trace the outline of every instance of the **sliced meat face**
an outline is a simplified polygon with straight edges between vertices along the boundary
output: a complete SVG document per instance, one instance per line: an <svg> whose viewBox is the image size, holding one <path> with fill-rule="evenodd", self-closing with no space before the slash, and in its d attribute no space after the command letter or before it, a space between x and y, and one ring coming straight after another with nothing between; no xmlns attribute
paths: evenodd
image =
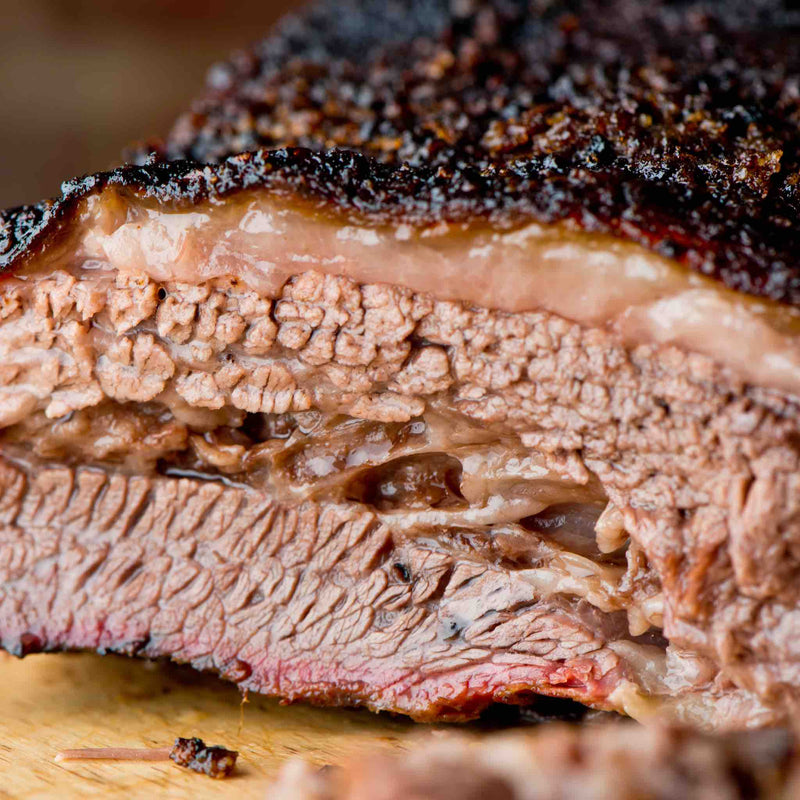
<svg viewBox="0 0 800 800"><path fill-rule="evenodd" d="M423 719L475 717L489 702L523 703L539 693L642 716L659 712L706 727L755 727L782 722L799 699L800 472L796 138L798 58L793 13L774 2L752 9L696 3L614 3L615 15L594 2L561 4L426 2L429 15L366 0L347 15L324 3L213 76L210 92L147 163L68 182L58 200L0 213L0 640L11 652L90 647L185 661L268 695L399 711ZM183 154L216 163L164 161Z"/></svg>
<svg viewBox="0 0 800 800"><path fill-rule="evenodd" d="M613 326L574 322L545 309L515 311L482 307L400 285L395 263L374 264L376 283L314 267L275 280L272 239L241 242L241 210L256 201L236 195L187 213L111 186L90 192L41 252L31 250L2 284L3 457L2 642L12 652L83 647L171 658L215 671L247 688L283 697L399 711L421 719L464 719L495 702L524 703L539 692L646 717L655 710L709 727L768 725L783 719L796 681L792 643L771 624L774 614L790 624L793 556L773 548L791 534L798 437L791 397L739 382L732 366L645 339L633 344ZM332 220L311 215L285 236L320 266L309 230L331 231ZM464 230L451 243L453 265L487 235ZM164 232L193 212L204 217L200 228L179 224L172 240ZM533 249L530 281L549 258ZM679 265L664 265L674 281L682 280ZM265 187L259 203L281 200Z"/></svg>

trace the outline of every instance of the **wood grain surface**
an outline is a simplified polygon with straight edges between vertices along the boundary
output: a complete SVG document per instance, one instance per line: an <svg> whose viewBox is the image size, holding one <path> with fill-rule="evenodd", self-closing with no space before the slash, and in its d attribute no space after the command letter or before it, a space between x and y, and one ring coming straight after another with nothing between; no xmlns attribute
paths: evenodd
<svg viewBox="0 0 800 800"><path fill-rule="evenodd" d="M108 656L63 654L30 656L20 661L0 652L0 798L168 798L200 800L207 798L267 799L269 778L286 758L299 755L321 764L334 764L369 747L398 748L421 727L402 719L355 710L314 708L302 705L287 706L251 695L243 707L237 688L184 668ZM60 749L87 747L169 747L176 736L199 736L209 744L219 744L241 751L235 776L218 782L177 767L171 763L89 762L54 763L54 757Z"/></svg>

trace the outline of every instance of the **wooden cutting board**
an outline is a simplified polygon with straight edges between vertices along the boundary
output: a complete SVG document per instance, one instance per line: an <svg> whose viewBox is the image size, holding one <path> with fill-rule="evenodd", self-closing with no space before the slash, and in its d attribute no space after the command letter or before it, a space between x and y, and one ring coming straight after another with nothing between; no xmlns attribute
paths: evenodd
<svg viewBox="0 0 800 800"><path fill-rule="evenodd" d="M252 695L243 707L237 688L188 669L109 656L63 654L30 656L20 661L0 652L0 798L86 798L105 797L190 799L227 798L266 800L269 779L287 758L300 755L320 764L334 764L369 747L399 748L420 729L411 722L365 711L319 709L301 705L287 706ZM198 736L210 744L219 744L241 751L234 778L216 781L177 767L171 763L89 762L54 763L54 757L60 749L87 747L169 747L176 736Z"/></svg>

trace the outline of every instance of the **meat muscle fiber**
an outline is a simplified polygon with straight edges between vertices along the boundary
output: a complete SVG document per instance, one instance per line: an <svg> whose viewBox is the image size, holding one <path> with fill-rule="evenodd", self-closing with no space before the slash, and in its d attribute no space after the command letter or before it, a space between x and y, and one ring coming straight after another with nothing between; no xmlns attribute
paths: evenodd
<svg viewBox="0 0 800 800"><path fill-rule="evenodd" d="M283 698L395 711L423 720L473 718L492 703L527 704L544 694L643 717L655 713L708 728L760 727L785 722L800 688L798 568L800 474L796 118L800 105L796 11L781 3L377 3L320 3L283 22L272 36L212 70L207 90L165 139L138 147L124 167L68 182L57 199L0 215L0 642L13 653L86 648L186 662L254 690Z"/></svg>

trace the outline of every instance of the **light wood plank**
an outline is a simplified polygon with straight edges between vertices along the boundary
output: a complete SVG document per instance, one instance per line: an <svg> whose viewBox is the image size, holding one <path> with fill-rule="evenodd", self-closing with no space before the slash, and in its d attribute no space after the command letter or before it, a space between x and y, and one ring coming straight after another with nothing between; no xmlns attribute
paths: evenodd
<svg viewBox="0 0 800 800"><path fill-rule="evenodd" d="M36 655L19 661L0 652L0 798L96 798L113 796L204 800L208 798L265 799L268 779L286 758L300 754L320 764L334 764L368 747L402 748L404 740L420 729L406 720L345 709L318 709L302 705L282 706L277 702L251 695L243 709L237 688L184 668L120 658L82 654ZM60 749L83 747L169 747L176 736L199 736L209 744L220 744L240 751L236 777L221 782L180 769L171 763L54 763L53 758Z"/></svg>

